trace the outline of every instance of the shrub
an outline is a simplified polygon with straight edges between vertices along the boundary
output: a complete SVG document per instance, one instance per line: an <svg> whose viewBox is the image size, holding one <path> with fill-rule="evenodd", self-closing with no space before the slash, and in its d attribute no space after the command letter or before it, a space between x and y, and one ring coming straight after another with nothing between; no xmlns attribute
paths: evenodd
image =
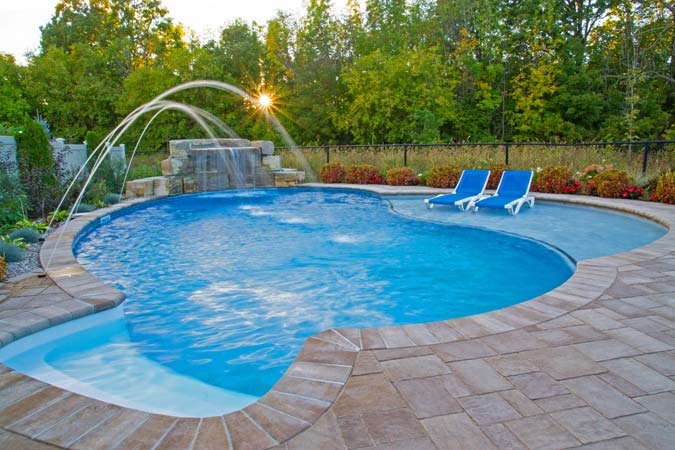
<svg viewBox="0 0 675 450"><path fill-rule="evenodd" d="M320 170L320 180L324 183L340 183L344 182L346 172L344 168L340 162L330 162L323 165Z"/></svg>
<svg viewBox="0 0 675 450"><path fill-rule="evenodd" d="M7 274L7 265L3 256L0 256L0 281L2 281L6 280Z"/></svg>
<svg viewBox="0 0 675 450"><path fill-rule="evenodd" d="M30 202L22 186L18 177L6 174L4 170L13 169L0 164L0 226L11 225L25 217L30 206Z"/></svg>
<svg viewBox="0 0 675 450"><path fill-rule="evenodd" d="M432 168L430 172L426 174L426 182L427 186L439 188L451 188L456 186L460 176L460 171L456 166L448 164L448 165L437 166Z"/></svg>
<svg viewBox="0 0 675 450"><path fill-rule="evenodd" d="M121 194L109 193L104 196L102 200L103 204L108 205L116 204L120 202L121 200Z"/></svg>
<svg viewBox="0 0 675 450"><path fill-rule="evenodd" d="M50 212L47 218L48 222L59 223L67 220L69 215L69 211L67 210L61 210L57 211L54 211Z"/></svg>
<svg viewBox="0 0 675 450"><path fill-rule="evenodd" d="M505 170L508 170L508 165L498 163L494 163L489 166L490 173L491 171L490 176L487 185L487 189L496 189L498 186L501 179L502 175Z"/></svg>
<svg viewBox="0 0 675 450"><path fill-rule="evenodd" d="M627 189L630 184L630 178L625 171L613 169L606 169L593 177L592 181L595 191L600 197L609 198L618 198L622 196L623 192Z"/></svg>
<svg viewBox="0 0 675 450"><path fill-rule="evenodd" d="M385 177L387 185L400 186L406 186L415 185L419 184L420 180L416 176L414 172L410 168L404 167L400 167L398 168L394 168L387 171Z"/></svg>
<svg viewBox="0 0 675 450"><path fill-rule="evenodd" d="M349 167L346 172L345 179L345 183L358 184L373 184L379 178L381 178L378 170L375 166L364 164L366 165L358 165Z"/></svg>
<svg viewBox="0 0 675 450"><path fill-rule="evenodd" d="M50 210L62 195L56 175L58 165L51 152L51 146L44 130L36 120L27 119L23 132L17 135L17 157L19 164L19 171L21 182L26 190L34 212L44 217L45 209Z"/></svg>
<svg viewBox="0 0 675 450"><path fill-rule="evenodd" d="M642 199L644 196L644 192L645 192L643 188L635 184L634 184L627 187L624 191L621 196L622 198L631 199Z"/></svg>
<svg viewBox="0 0 675 450"><path fill-rule="evenodd" d="M9 238L13 240L18 239L23 239L24 243L32 244L38 242L40 237L40 233L33 228L29 227L22 227L24 228L19 228L13 231L9 234Z"/></svg>
<svg viewBox="0 0 675 450"><path fill-rule="evenodd" d="M94 205L85 203L80 203L77 208L76 207L75 213L86 213L94 211L96 208Z"/></svg>
<svg viewBox="0 0 675 450"><path fill-rule="evenodd" d="M35 230L40 233L47 231L47 224L43 222L38 222L27 219L24 218L14 223L11 230L16 230L20 228L31 228Z"/></svg>
<svg viewBox="0 0 675 450"><path fill-rule="evenodd" d="M579 179L589 181L598 174L606 170L612 170L614 165L610 164L604 166L597 164L593 164L588 166L581 171L578 175Z"/></svg>
<svg viewBox="0 0 675 450"><path fill-rule="evenodd" d="M664 174L659 177L654 195L656 200L665 203L671 204L675 204L675 172L669 172Z"/></svg>
<svg viewBox="0 0 675 450"><path fill-rule="evenodd" d="M20 247L16 244L3 241L0 241L0 256L7 262L16 262L21 261L24 257L24 253Z"/></svg>
<svg viewBox="0 0 675 450"><path fill-rule="evenodd" d="M556 166L554 167L548 167L542 170L538 175L536 183L534 183L533 190L546 193L564 193L572 177L572 173L567 167L561 166Z"/></svg>

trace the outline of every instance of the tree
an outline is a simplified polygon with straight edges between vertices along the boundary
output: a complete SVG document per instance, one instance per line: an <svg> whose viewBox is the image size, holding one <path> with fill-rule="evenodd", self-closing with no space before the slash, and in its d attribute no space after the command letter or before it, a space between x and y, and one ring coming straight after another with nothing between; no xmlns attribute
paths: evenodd
<svg viewBox="0 0 675 450"><path fill-rule="evenodd" d="M0 53L0 125L11 126L18 126L23 123L29 112L30 108L22 88L22 83L24 74L24 70L20 67L16 65L14 57L12 55Z"/></svg>

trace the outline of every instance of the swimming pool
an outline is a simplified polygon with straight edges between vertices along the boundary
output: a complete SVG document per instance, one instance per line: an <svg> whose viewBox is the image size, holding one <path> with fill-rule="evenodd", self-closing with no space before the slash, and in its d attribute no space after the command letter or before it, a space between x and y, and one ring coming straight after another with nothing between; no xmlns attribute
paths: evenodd
<svg viewBox="0 0 675 450"><path fill-rule="evenodd" d="M214 414L238 408L265 392L289 365L307 336L331 327L364 327L432 321L488 311L532 298L561 284L573 272L570 262L562 253L535 241L465 226L449 226L392 215L388 201L376 196L355 192L298 189L232 192L179 197L152 203L124 212L106 225L86 231L75 248L82 264L99 278L124 290L128 296L124 308L124 326L112 325L113 338L100 333L81 344L92 358L125 348L130 351L105 361L107 385L113 375L115 359L128 366L144 360L167 375L184 377L234 393L234 406ZM43 362L77 379L78 353L57 346L43 351ZM213 415L213 411L198 413L160 404L146 409L180 415ZM453 215L454 211L431 210L436 214Z"/></svg>

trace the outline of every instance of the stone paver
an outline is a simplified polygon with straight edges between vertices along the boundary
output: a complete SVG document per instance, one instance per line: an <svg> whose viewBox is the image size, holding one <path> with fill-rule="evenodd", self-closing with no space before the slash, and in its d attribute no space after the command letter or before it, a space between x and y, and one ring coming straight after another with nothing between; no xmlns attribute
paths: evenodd
<svg viewBox="0 0 675 450"><path fill-rule="evenodd" d="M0 364L0 448L35 450L56 448L91 449L220 449L339 450L367 448L374 450L514 449L675 449L675 235L668 234L660 241L628 253L581 262L573 278L563 286L539 298L503 310L472 317L425 324L357 330L328 330L310 339L288 372L258 403L220 418L178 418L135 411L72 394L19 374ZM25 277L0 286L0 346L40 329L119 304L124 296L84 273L72 256L69 245L86 221L79 218L56 256L50 278ZM584 197L576 200L595 205L609 204L647 214L675 227L675 207L648 203L604 200ZM399 188L376 187L384 192L399 192ZM547 198L566 200L571 197L551 195ZM54 247L48 239L43 248Z"/></svg>

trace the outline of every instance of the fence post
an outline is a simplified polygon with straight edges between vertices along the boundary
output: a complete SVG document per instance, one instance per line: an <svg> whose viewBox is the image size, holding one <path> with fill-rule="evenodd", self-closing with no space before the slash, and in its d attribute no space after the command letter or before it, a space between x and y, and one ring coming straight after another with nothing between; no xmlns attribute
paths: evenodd
<svg viewBox="0 0 675 450"><path fill-rule="evenodd" d="M648 154L649 150L649 144L650 143L646 142L644 144L643 161L642 174L645 175L647 171Z"/></svg>
<svg viewBox="0 0 675 450"><path fill-rule="evenodd" d="M508 142L504 144L505 150L505 165L508 166L509 164L509 144Z"/></svg>
<svg viewBox="0 0 675 450"><path fill-rule="evenodd" d="M330 147L328 146L327 145L325 149L326 159L326 164L330 163Z"/></svg>
<svg viewBox="0 0 675 450"><path fill-rule="evenodd" d="M403 166L406 167L407 167L407 158L408 144L404 144L403 146L404 152Z"/></svg>

